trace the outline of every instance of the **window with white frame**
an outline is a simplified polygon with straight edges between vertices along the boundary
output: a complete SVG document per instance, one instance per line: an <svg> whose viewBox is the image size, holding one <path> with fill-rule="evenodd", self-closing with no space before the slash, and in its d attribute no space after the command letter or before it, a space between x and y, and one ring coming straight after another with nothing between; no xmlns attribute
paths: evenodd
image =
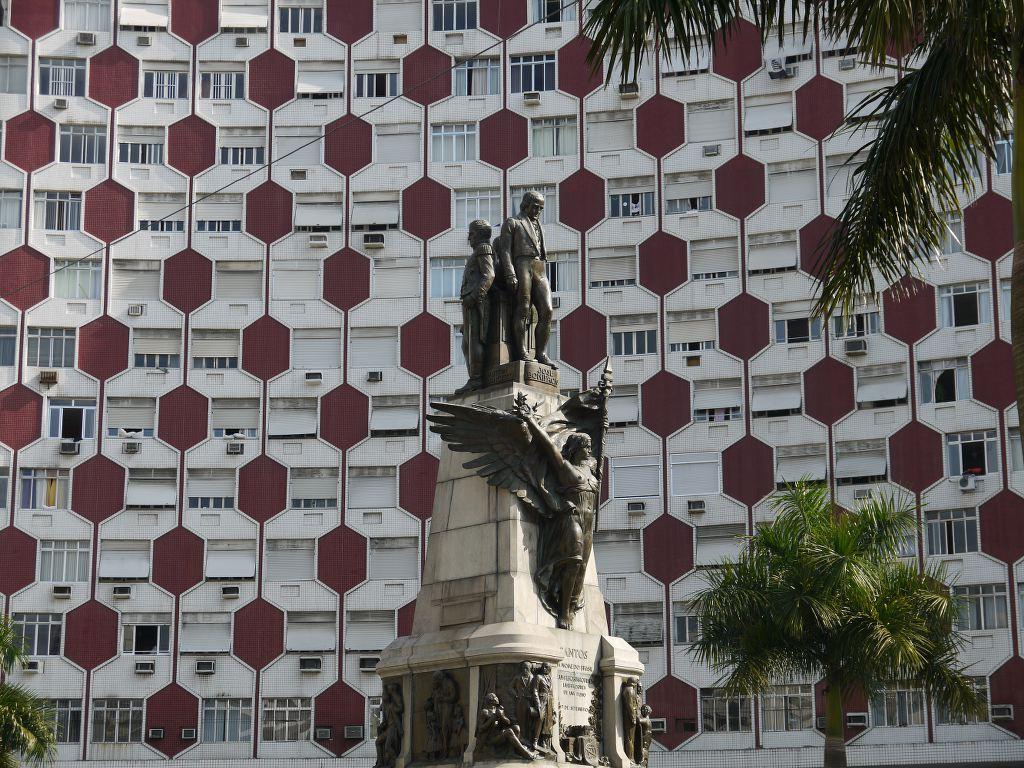
<svg viewBox="0 0 1024 768"><path fill-rule="evenodd" d="M774 303L772 308L773 314L774 338L775 342L782 344L803 343L820 340L822 322L820 317L809 316L811 311L810 302L804 301Z"/></svg>
<svg viewBox="0 0 1024 768"><path fill-rule="evenodd" d="M82 704L81 699L44 699L50 716L55 738L58 744L78 744L81 739L82 713Z"/></svg>
<svg viewBox="0 0 1024 768"><path fill-rule="evenodd" d="M670 352L698 352L716 348L717 326L714 310L688 310L669 313L667 331Z"/></svg>
<svg viewBox="0 0 1024 768"><path fill-rule="evenodd" d="M1010 325L1011 282L1009 278L1002 278L999 284L999 319L1004 329L1009 329Z"/></svg>
<svg viewBox="0 0 1024 768"><path fill-rule="evenodd" d="M692 603L677 600L673 605L673 645L688 645L694 643L699 637L699 618Z"/></svg>
<svg viewBox="0 0 1024 768"><path fill-rule="evenodd" d="M1024 450L1022 450L1022 444L1020 431L1019 427L1011 427L1007 430L1009 441L1009 461L1012 472L1017 472L1024 471Z"/></svg>
<svg viewBox="0 0 1024 768"><path fill-rule="evenodd" d="M386 647L396 637L395 618L395 612L391 610L348 610L346 614L346 626L344 636L346 651L379 651Z"/></svg>
<svg viewBox="0 0 1024 768"><path fill-rule="evenodd" d="M954 213L945 213L946 223L939 235L940 239L938 254L947 256L962 252L964 240L963 221L961 215ZM924 246L922 250L922 256L934 258L936 254L933 246Z"/></svg>
<svg viewBox="0 0 1024 768"><path fill-rule="evenodd" d="M118 162L142 165L162 165L164 161L164 128L147 126L119 126L117 130L118 146Z"/></svg>
<svg viewBox="0 0 1024 768"><path fill-rule="evenodd" d="M186 490L188 509L233 509L235 501L235 471L231 469L209 468L190 468L187 475Z"/></svg>
<svg viewBox="0 0 1024 768"><path fill-rule="evenodd" d="M56 656L61 654L61 641L63 622L63 616L59 613L15 613L11 615L15 644L21 647L26 656Z"/></svg>
<svg viewBox="0 0 1024 768"><path fill-rule="evenodd" d="M634 124L634 113L630 110L612 110L586 114L586 148L588 152L609 152L629 149L633 146Z"/></svg>
<svg viewBox="0 0 1024 768"><path fill-rule="evenodd" d="M652 355L658 353L657 329L622 329L611 330L611 354L617 356Z"/></svg>
<svg viewBox="0 0 1024 768"><path fill-rule="evenodd" d="M576 116L562 117L536 118L531 119L532 153L534 157L546 157L572 155L578 153L578 125Z"/></svg>
<svg viewBox="0 0 1024 768"><path fill-rule="evenodd" d="M501 92L502 75L501 62L496 58L469 58L464 61L460 61L453 72L453 95L460 96L489 96Z"/></svg>
<svg viewBox="0 0 1024 768"><path fill-rule="evenodd" d="M531 16L531 21L535 23L556 23L576 20L576 3L567 3L562 0L530 0Z"/></svg>
<svg viewBox="0 0 1024 768"><path fill-rule="evenodd" d="M731 733L751 731L751 723L752 701L750 697L729 696L723 688L700 688L701 731L708 733Z"/></svg>
<svg viewBox="0 0 1024 768"><path fill-rule="evenodd" d="M951 358L953 359L924 361L918 364L918 377L921 401L922 404L953 402L970 398L970 383L969 364L967 358Z"/></svg>
<svg viewBox="0 0 1024 768"><path fill-rule="evenodd" d="M462 162L477 160L477 125L473 123L436 124L431 126L431 159L435 162Z"/></svg>
<svg viewBox="0 0 1024 768"><path fill-rule="evenodd" d="M23 56L6 55L8 56L0 56L0 93L7 93L22 94L26 93L27 73L27 59Z"/></svg>
<svg viewBox="0 0 1024 768"><path fill-rule="evenodd" d="M431 298L456 298L460 296L461 286L465 265L465 259L459 258L435 258L430 259L430 276Z"/></svg>
<svg viewBox="0 0 1024 768"><path fill-rule="evenodd" d="M630 191L628 192L612 192L609 196L609 218L624 218L654 215L654 191Z"/></svg>
<svg viewBox="0 0 1024 768"><path fill-rule="evenodd" d="M254 438L258 435L258 430L260 414L260 400L256 398L211 398L211 433L213 437L219 437L239 439Z"/></svg>
<svg viewBox="0 0 1024 768"><path fill-rule="evenodd" d="M343 98L346 81L344 62L338 61L308 61L299 63L296 84L296 95L298 99L318 100L339 99Z"/></svg>
<svg viewBox="0 0 1024 768"><path fill-rule="evenodd" d="M673 496L698 496L720 493L720 454L716 452L672 453L669 458L670 470L671 492Z"/></svg>
<svg viewBox="0 0 1024 768"><path fill-rule="evenodd" d="M995 174L1002 175L1010 174L1012 170L1013 160L1014 141L1012 137L1008 135L995 141Z"/></svg>
<svg viewBox="0 0 1024 768"><path fill-rule="evenodd" d="M419 539L415 536L378 536L369 538L368 578L376 580L409 580L418 578L420 558Z"/></svg>
<svg viewBox="0 0 1024 768"><path fill-rule="evenodd" d="M392 508L397 505L397 472L395 466L353 466L349 468L348 487L348 507L367 509Z"/></svg>
<svg viewBox="0 0 1024 768"><path fill-rule="evenodd" d="M5 508L7 507L8 492L9 488L10 471L10 467L0 467L0 501L0 507Z"/></svg>
<svg viewBox="0 0 1024 768"><path fill-rule="evenodd" d="M990 288L988 282L978 282L944 286L939 289L940 321L941 327L960 327L991 323L991 305Z"/></svg>
<svg viewBox="0 0 1024 768"><path fill-rule="evenodd" d="M58 162L89 164L103 164L106 160L106 127L101 125L61 124L59 130L58 153Z"/></svg>
<svg viewBox="0 0 1024 768"><path fill-rule="evenodd" d="M238 367L239 345L239 331L235 330L209 329L194 329L191 340L192 366L197 369L234 369Z"/></svg>
<svg viewBox="0 0 1024 768"><path fill-rule="evenodd" d="M1007 592L1005 583L994 583L992 584L960 585L953 587L953 594L958 603L957 629L961 631L978 631L1008 628L1008 615Z"/></svg>
<svg viewBox="0 0 1024 768"><path fill-rule="evenodd" d="M840 441L836 442L836 457L835 472L837 485L842 486L872 484L886 481L888 474L887 457L884 440L871 440Z"/></svg>
<svg viewBox="0 0 1024 768"><path fill-rule="evenodd" d="M221 7L220 29L224 32L265 32L268 26L269 18L267 6L267 0L222 0Z"/></svg>
<svg viewBox="0 0 1024 768"><path fill-rule="evenodd" d="M331 194L299 193L295 197L294 230L298 232L337 232L343 230L344 199L342 194Z"/></svg>
<svg viewBox="0 0 1024 768"><path fill-rule="evenodd" d="M989 689L987 677L970 677L971 682L983 705L983 711L979 713L963 714L955 714L946 706L940 704L936 705L937 725L968 725L989 722Z"/></svg>
<svg viewBox="0 0 1024 768"><path fill-rule="evenodd" d="M663 604L659 602L612 603L612 633L616 636L624 639L634 647L660 647L663 642Z"/></svg>
<svg viewBox="0 0 1024 768"><path fill-rule="evenodd" d="M375 125L376 147L376 157L379 162L399 163L416 162L420 161L422 142L420 135L421 126L416 123L386 123Z"/></svg>
<svg viewBox="0 0 1024 768"><path fill-rule="evenodd" d="M739 271L739 250L737 237L697 240L691 241L689 263L691 279L696 280L714 280L734 277L738 277Z"/></svg>
<svg viewBox="0 0 1024 768"><path fill-rule="evenodd" d="M271 276L270 287L272 299L277 300L305 299L306 300L319 298L321 291L320 269L322 265L322 261L306 258L301 259L275 259L271 261Z"/></svg>
<svg viewBox="0 0 1024 768"><path fill-rule="evenodd" d="M70 439L76 441L96 438L96 400L89 398L49 398L47 407L48 427L48 436L52 438Z"/></svg>
<svg viewBox="0 0 1024 768"><path fill-rule="evenodd" d="M883 89L891 88L896 78L890 77L848 83L846 87L846 120L853 122L879 119L885 112L880 111L884 94Z"/></svg>
<svg viewBox="0 0 1024 768"><path fill-rule="evenodd" d="M925 703L923 690L901 687L887 687L873 694L870 701L870 726L875 727L902 727L923 726L925 718Z"/></svg>
<svg viewBox="0 0 1024 768"><path fill-rule="evenodd" d="M165 613L122 612L121 616L122 624L122 653L128 655L147 655L168 654L170 647L170 625L173 614Z"/></svg>
<svg viewBox="0 0 1024 768"><path fill-rule="evenodd" d="M545 267L551 291L556 294L561 293L576 293L579 289L579 259L576 253L548 251Z"/></svg>
<svg viewBox="0 0 1024 768"><path fill-rule="evenodd" d="M746 136L775 134L793 130L793 110L792 95L789 91L780 93L749 96L744 99L744 132Z"/></svg>
<svg viewBox="0 0 1024 768"><path fill-rule="evenodd" d="M22 226L21 207L22 203L22 194L21 190L0 190L0 229L20 229Z"/></svg>
<svg viewBox="0 0 1024 768"><path fill-rule="evenodd" d="M693 381L693 418L695 422L722 422L739 420L742 416L742 387L740 379L710 379Z"/></svg>
<svg viewBox="0 0 1024 768"><path fill-rule="evenodd" d="M92 718L90 732L92 743L141 743L143 739L143 699L94 698L92 702Z"/></svg>
<svg viewBox="0 0 1024 768"><path fill-rule="evenodd" d="M249 300L261 298L263 290L263 264L259 261L239 261L225 260L216 260L215 265L214 298L221 300Z"/></svg>
<svg viewBox="0 0 1024 768"><path fill-rule="evenodd" d="M929 556L957 554L978 551L978 523L977 510L972 507L962 509L950 509L925 512L925 527L926 551Z"/></svg>
<svg viewBox="0 0 1024 768"><path fill-rule="evenodd" d="M181 333L180 329L150 328L134 328L133 333L133 366L140 368L165 368L170 369L180 367Z"/></svg>
<svg viewBox="0 0 1024 768"><path fill-rule="evenodd" d="M545 206L540 217L540 223L546 225L558 223L558 187L554 185L536 185L525 187L512 187L510 191L511 195L511 211L519 212L524 194L529 191L536 191L545 198Z"/></svg>
<svg viewBox="0 0 1024 768"><path fill-rule="evenodd" d="M768 188L767 203L774 204L796 202L816 199L818 187L816 164L815 159L805 159L792 161L767 164L767 178Z"/></svg>
<svg viewBox="0 0 1024 768"><path fill-rule="evenodd" d="M247 166L264 164L265 158L266 133L264 128L258 127L222 127L219 131L219 162L223 165L240 165Z"/></svg>
<svg viewBox="0 0 1024 768"><path fill-rule="evenodd" d="M320 126L303 126L275 126L274 133L277 148L274 162L291 167L300 167L319 164L321 159L321 150L323 142L320 140L323 134Z"/></svg>
<svg viewBox="0 0 1024 768"><path fill-rule="evenodd" d="M337 467L295 467L291 469L290 500L290 509L336 509L338 505L338 487L339 473Z"/></svg>
<svg viewBox="0 0 1024 768"><path fill-rule="evenodd" d="M77 231L81 229L82 195L78 192L45 191L37 190L34 194L35 209L34 214L34 228L52 231Z"/></svg>
<svg viewBox="0 0 1024 768"><path fill-rule="evenodd" d="M209 539L207 542L205 575L207 579L249 580L255 578L257 552L255 540L241 539ZM229 635L229 630L225 631Z"/></svg>
<svg viewBox="0 0 1024 768"><path fill-rule="evenodd" d="M795 271L797 267L797 236L795 231L754 234L748 237L747 270L750 275L767 275Z"/></svg>
<svg viewBox="0 0 1024 768"><path fill-rule="evenodd" d="M863 409L884 408L907 404L908 394L908 379L905 363L859 366L856 371L856 397L857 407Z"/></svg>
<svg viewBox="0 0 1024 768"><path fill-rule="evenodd" d="M351 366L355 368L367 368L377 370L398 364L399 352L399 338L398 327L353 327L351 331L349 353Z"/></svg>
<svg viewBox="0 0 1024 768"><path fill-rule="evenodd" d="M88 582L91 559L91 546L89 540L56 540L44 539L39 542L39 582Z"/></svg>
<svg viewBox="0 0 1024 768"><path fill-rule="evenodd" d="M269 402L268 438L275 439L315 438L318 430L318 422L317 399L312 397L285 398L281 397L272 397Z"/></svg>
<svg viewBox="0 0 1024 768"><path fill-rule="evenodd" d="M279 26L279 32L287 34L300 34L321 33L323 29L323 9L320 4L320 0L316 0L315 4L298 4L291 2L278 8Z"/></svg>
<svg viewBox="0 0 1024 768"><path fill-rule="evenodd" d="M184 232L187 204L184 194L160 192L139 192L137 211L139 229L144 231L165 232ZM143 259L130 260L115 260L115 264L132 264L132 269L151 270L158 282L159 278L160 261ZM126 298L139 299L139 295L129 292ZM158 298L156 294L151 298Z"/></svg>
<svg viewBox="0 0 1024 768"><path fill-rule="evenodd" d="M351 216L352 231L359 231L380 232L397 229L400 217L400 200L397 192L375 191L371 192L353 192L353 206Z"/></svg>
<svg viewBox="0 0 1024 768"><path fill-rule="evenodd" d="M336 328L298 328L293 331L292 346L292 367L296 369L319 370L340 368L341 363L341 353L342 341L340 329Z"/></svg>
<svg viewBox="0 0 1024 768"><path fill-rule="evenodd" d="M128 480L125 497L125 504L128 509L143 510L170 510L174 508L177 500L177 470L173 468L155 468L133 467L128 470Z"/></svg>
<svg viewBox="0 0 1024 768"><path fill-rule="evenodd" d="M841 315L833 317L833 334L836 339L859 338L880 333L880 316L877 309L861 312L856 312L848 316Z"/></svg>
<svg viewBox="0 0 1024 768"><path fill-rule="evenodd" d="M724 561L735 562L744 546L744 538L746 534L746 525L742 523L699 524L695 530L696 551L700 565L720 563Z"/></svg>
<svg viewBox="0 0 1024 768"><path fill-rule="evenodd" d="M245 73L241 71L207 71L200 74L200 97L205 99L226 100L245 98Z"/></svg>
<svg viewBox="0 0 1024 768"><path fill-rule="evenodd" d="M267 742L286 742L309 741L311 737L312 701L309 697L293 697L291 698L264 698L262 704L262 741Z"/></svg>
<svg viewBox="0 0 1024 768"><path fill-rule="evenodd" d="M593 248L589 249L588 281L591 288L605 288L635 285L637 280L637 256L634 248L630 246L617 246Z"/></svg>
<svg viewBox="0 0 1024 768"><path fill-rule="evenodd" d="M633 456L629 457L614 457L610 459L610 496L617 499L650 497L660 495L661 481L661 462L658 456Z"/></svg>
<svg viewBox="0 0 1024 768"><path fill-rule="evenodd" d="M0 367L9 367L14 366L16 361L17 335L17 329L11 326L0 326Z"/></svg>
<svg viewBox="0 0 1024 768"><path fill-rule="evenodd" d="M641 531L637 529L620 530L604 529L594 533L593 541L594 555L599 574L624 573L635 573L642 569Z"/></svg>
<svg viewBox="0 0 1024 768"><path fill-rule="evenodd" d="M314 539L271 539L266 542L266 558L263 576L265 580L275 582L284 582L312 580L316 578L316 543Z"/></svg>
<svg viewBox="0 0 1024 768"><path fill-rule="evenodd" d="M498 189L484 189L455 190L455 218L454 227L459 228L467 228L469 223L477 219L483 219L494 223L501 219L501 195Z"/></svg>
<svg viewBox="0 0 1024 768"><path fill-rule="evenodd" d="M543 54L511 56L511 93L517 93L547 91L556 89L556 57L554 53Z"/></svg>
<svg viewBox="0 0 1024 768"><path fill-rule="evenodd" d="M385 71L379 72L365 71L356 73L356 97L364 98L389 98L398 95L398 81L399 73L395 71Z"/></svg>
<svg viewBox="0 0 1024 768"><path fill-rule="evenodd" d="M477 0L432 0L432 27L434 31L450 31L472 29L477 28Z"/></svg>
<svg viewBox="0 0 1024 768"><path fill-rule="evenodd" d="M250 742L252 734L252 698L203 698L201 740L205 743L227 743Z"/></svg>
<svg viewBox="0 0 1024 768"><path fill-rule="evenodd" d="M419 434L419 398L415 395L374 395L371 399L371 408L369 428L371 437L393 437L414 436Z"/></svg>
<svg viewBox="0 0 1024 768"><path fill-rule="evenodd" d="M809 729L813 726L813 686L809 684L772 685L762 696L762 726L765 731L789 731Z"/></svg>
<svg viewBox="0 0 1024 768"><path fill-rule="evenodd" d="M826 157L826 195L845 199L850 196L860 183L860 176L857 172L863 162L863 155L857 154L846 154Z"/></svg>
<svg viewBox="0 0 1024 768"><path fill-rule="evenodd" d="M731 99L687 103L687 140L692 143L700 143L719 142L734 138L736 129L735 102Z"/></svg>
<svg viewBox="0 0 1024 768"><path fill-rule="evenodd" d="M143 97L148 98L174 100L179 99L187 99L189 95L189 74L186 70L172 69L146 69L143 73Z"/></svg>
<svg viewBox="0 0 1024 768"><path fill-rule="evenodd" d="M287 651L314 652L333 651L337 644L336 612L332 611L297 611L289 610L286 614L286 638L285 647Z"/></svg>
<svg viewBox="0 0 1024 768"><path fill-rule="evenodd" d="M680 214L698 211L706 211L712 209L712 197L713 183L710 171L700 171L696 172L670 174L666 176L664 189L666 214Z"/></svg>
<svg viewBox="0 0 1024 768"><path fill-rule="evenodd" d="M828 468L828 459L825 445L821 443L809 443L805 444L780 445L776 447L776 487L781 490L788 485L802 480L812 482L822 482L827 478Z"/></svg>
<svg viewBox="0 0 1024 768"><path fill-rule="evenodd" d="M20 508L28 510L55 509L67 509L67 505L70 482L69 471L65 469L35 468L21 468L19 472L20 484Z"/></svg>
<svg viewBox="0 0 1024 768"><path fill-rule="evenodd" d="M84 59L72 58L48 58L44 57L39 59L39 94L44 95L64 97L85 95L86 63Z"/></svg>
<svg viewBox="0 0 1024 768"><path fill-rule="evenodd" d="M999 472L998 449L995 430L977 430L955 433L946 435L946 447L949 476L954 478L969 475L979 476Z"/></svg>
<svg viewBox="0 0 1024 768"><path fill-rule="evenodd" d="M71 299L99 299L102 279L101 264L99 260L86 260L78 259L72 260L54 259L54 292L56 297Z"/></svg>
<svg viewBox="0 0 1024 768"><path fill-rule="evenodd" d="M638 385L618 385L607 403L609 425L620 427L637 424L639 420L639 411L640 403Z"/></svg>
<svg viewBox="0 0 1024 768"><path fill-rule="evenodd" d="M771 418L799 414L802 408L802 394L799 374L794 373L751 376L752 395L751 400L751 415L755 418Z"/></svg>
<svg viewBox="0 0 1024 768"><path fill-rule="evenodd" d="M76 328L29 327L27 342L27 365L49 368L54 367L73 367L75 358L76 334Z"/></svg>

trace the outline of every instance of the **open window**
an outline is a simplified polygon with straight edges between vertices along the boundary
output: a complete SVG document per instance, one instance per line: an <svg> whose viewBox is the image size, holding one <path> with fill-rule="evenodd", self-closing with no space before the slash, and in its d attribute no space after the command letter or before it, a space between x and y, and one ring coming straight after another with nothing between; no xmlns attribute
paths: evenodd
<svg viewBox="0 0 1024 768"><path fill-rule="evenodd" d="M171 613L156 613L124 612L122 616L122 650L123 654L145 655L168 654L170 646L170 635Z"/></svg>

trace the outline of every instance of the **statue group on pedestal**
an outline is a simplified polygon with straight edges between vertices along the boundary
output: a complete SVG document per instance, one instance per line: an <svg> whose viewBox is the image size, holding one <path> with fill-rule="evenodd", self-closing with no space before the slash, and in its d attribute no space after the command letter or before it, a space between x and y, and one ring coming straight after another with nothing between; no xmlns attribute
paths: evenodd
<svg viewBox="0 0 1024 768"><path fill-rule="evenodd" d="M451 674L445 671L438 671L433 674L431 692L426 701L425 717L426 731L426 756L430 760L460 759L466 746L466 729L465 716L461 701L459 686Z"/></svg>
<svg viewBox="0 0 1024 768"><path fill-rule="evenodd" d="M477 736L477 747L480 753L501 757L511 753L525 759L533 759L553 755L552 739L555 725L554 710L554 697L551 666L547 663L536 664L524 661L519 664L515 673L507 683L501 683L501 691L492 690L486 694L478 717ZM509 706L508 710L501 704L503 699Z"/></svg>
<svg viewBox="0 0 1024 768"><path fill-rule="evenodd" d="M650 705L642 703L642 686L638 677L630 677L623 682L621 695L623 728L623 747L626 754L633 763L646 767L653 736Z"/></svg>

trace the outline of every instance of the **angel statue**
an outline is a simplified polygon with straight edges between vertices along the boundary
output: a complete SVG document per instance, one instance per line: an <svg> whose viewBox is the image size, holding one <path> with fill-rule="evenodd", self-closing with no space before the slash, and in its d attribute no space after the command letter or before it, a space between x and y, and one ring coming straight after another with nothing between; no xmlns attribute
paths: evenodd
<svg viewBox="0 0 1024 768"><path fill-rule="evenodd" d="M601 483L601 467L607 421L607 402L611 392L612 374L608 364L598 385L566 400L554 414L542 419L524 393L517 394L513 408L503 411L480 405L465 406L452 403L433 403L438 413L428 416L432 430L441 436L452 451L478 454L463 466L474 470L491 485L508 489L541 518L539 541L534 578L544 607L556 618L558 626L568 630L583 604L584 577L591 554Z"/></svg>

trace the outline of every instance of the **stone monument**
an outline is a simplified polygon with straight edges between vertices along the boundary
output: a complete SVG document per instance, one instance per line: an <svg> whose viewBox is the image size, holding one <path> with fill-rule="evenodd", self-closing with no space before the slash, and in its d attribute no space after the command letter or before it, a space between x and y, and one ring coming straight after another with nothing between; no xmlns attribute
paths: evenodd
<svg viewBox="0 0 1024 768"><path fill-rule="evenodd" d="M558 392L558 371L544 353L552 318L540 216L544 198L528 192L518 215L507 220L491 247L485 243L490 224L479 220L470 226L471 254L463 284L464 348L471 380L445 403L435 403L431 429L444 439L426 558L411 636L396 639L383 653L377 668L386 692L377 739L379 768L456 764L544 762L627 768L646 764L650 735L650 709L642 704L639 677L644 670L636 651L623 640L610 636L592 554L612 373L608 366L596 386L567 399Z"/></svg>

